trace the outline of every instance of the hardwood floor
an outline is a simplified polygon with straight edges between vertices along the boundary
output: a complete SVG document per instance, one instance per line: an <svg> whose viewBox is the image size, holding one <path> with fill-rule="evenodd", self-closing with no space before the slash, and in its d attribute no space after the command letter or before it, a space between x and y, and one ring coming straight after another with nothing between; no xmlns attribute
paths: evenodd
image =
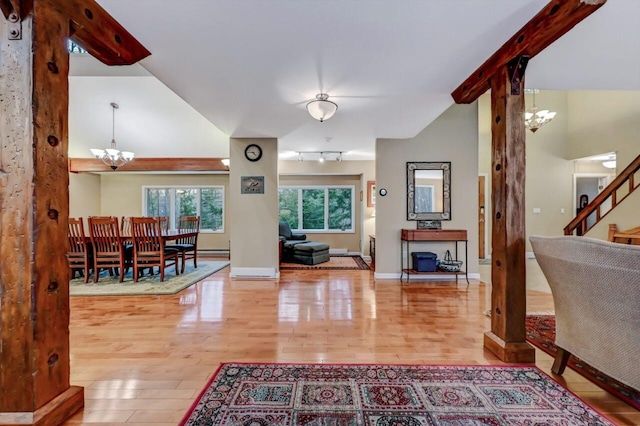
<svg viewBox="0 0 640 426"><path fill-rule="evenodd" d="M173 296L75 297L71 298L71 384L85 387L85 408L65 424L142 425L176 425L221 362L379 363L434 364L502 364L492 354L483 349L483 333L491 327L485 313L490 307L490 286L473 281L469 287L451 282L424 282L401 286L398 280L373 280L373 271L283 271L279 281L229 280L227 268ZM568 368L563 377L555 377L575 393L619 424L640 425L640 413L602 390ZM553 311L551 294L529 290L528 312ZM537 365L549 375L553 358L536 349Z"/></svg>

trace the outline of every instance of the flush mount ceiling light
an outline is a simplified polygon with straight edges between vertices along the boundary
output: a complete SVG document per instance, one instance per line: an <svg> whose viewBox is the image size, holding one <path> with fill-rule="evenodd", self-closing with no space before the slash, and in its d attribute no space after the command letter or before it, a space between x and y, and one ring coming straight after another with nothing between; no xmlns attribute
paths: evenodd
<svg viewBox="0 0 640 426"><path fill-rule="evenodd" d="M321 122L326 121L334 115L338 108L337 104L333 102L328 100L329 95L322 93L316 95L316 99L307 103L306 107L310 115L315 119Z"/></svg>
<svg viewBox="0 0 640 426"><path fill-rule="evenodd" d="M538 110L535 103L535 95L536 91L534 88L533 93L533 107L527 112L525 112L525 128L529 130L534 133L541 127L550 122L555 116L557 112L551 112L548 110Z"/></svg>
<svg viewBox="0 0 640 426"><path fill-rule="evenodd" d="M615 156L611 156L607 161L602 162L602 166L606 167L604 168L615 169L617 165L616 158Z"/></svg>
<svg viewBox="0 0 640 426"><path fill-rule="evenodd" d="M112 139L110 148L106 149L89 149L95 157L114 170L134 159L134 152L120 151L116 148L115 133L115 110L120 107L115 103L111 103L112 111Z"/></svg>

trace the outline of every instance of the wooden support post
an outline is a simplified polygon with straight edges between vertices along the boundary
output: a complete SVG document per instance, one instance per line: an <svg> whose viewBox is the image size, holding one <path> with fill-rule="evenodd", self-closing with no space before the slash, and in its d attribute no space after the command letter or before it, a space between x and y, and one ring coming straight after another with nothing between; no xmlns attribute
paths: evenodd
<svg viewBox="0 0 640 426"><path fill-rule="evenodd" d="M7 26L2 27L2 44L0 48L0 97L2 146L0 152L0 225L2 232L0 247L0 336L1 340L0 363L2 367L0 375L0 424L58 424L83 406L83 388L69 386L69 274L66 261L69 177L67 169L68 55L65 42L68 34L68 21L58 12L34 0L31 11L23 9L21 40L7 40Z"/></svg>
<svg viewBox="0 0 640 426"><path fill-rule="evenodd" d="M492 107L492 256L492 295L491 330L485 334L484 346L505 362L535 362L535 350L526 342L525 329L526 300L525 273L525 130L523 117L524 107L524 68L518 72L518 68L524 66L519 57L503 68L492 77L491 103Z"/></svg>
<svg viewBox="0 0 640 426"><path fill-rule="evenodd" d="M485 334L485 346L505 362L534 362L536 352L525 340L526 291L525 286L525 208L524 204L525 178L524 80L524 69L526 62L600 8L607 0L550 0L548 4L505 43L457 88L451 94L456 103L472 103L491 87L492 115L492 177L493 226L492 241L492 292L491 331ZM565 228L565 233L572 233Z"/></svg>
<svg viewBox="0 0 640 426"><path fill-rule="evenodd" d="M84 405L84 388L70 385L69 319L69 272L66 259L69 203L68 138L68 85L69 55L66 45L74 21L57 4L69 2L46 0L0 0L0 8L7 19L0 22L0 230L2 237L0 241L0 424L59 425ZM129 58L149 54L127 33L123 33L122 45L133 46L138 55L123 55L107 41L101 41L102 34L93 27L115 28L113 21L93 0L74 0L75 14L97 9L101 22L86 22L83 26L83 37L96 45L90 48L105 58ZM99 34L92 38L87 34ZM15 28L20 30L16 37Z"/></svg>

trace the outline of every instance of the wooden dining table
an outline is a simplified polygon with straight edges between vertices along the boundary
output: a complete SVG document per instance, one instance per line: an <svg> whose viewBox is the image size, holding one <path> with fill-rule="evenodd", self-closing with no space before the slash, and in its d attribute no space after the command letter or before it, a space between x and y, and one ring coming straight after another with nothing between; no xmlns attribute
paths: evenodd
<svg viewBox="0 0 640 426"><path fill-rule="evenodd" d="M165 243L169 241L172 241L183 238L193 237L199 234L199 230L171 230L167 231L162 231L162 239ZM128 241L132 241L134 236L127 234L121 234L121 239Z"/></svg>
<svg viewBox="0 0 640 426"><path fill-rule="evenodd" d="M181 238L186 238L195 236L199 234L199 230L171 230L167 231L162 231L162 240L165 242L177 240ZM129 234L120 234L121 239L125 242L133 242L133 236ZM85 243L91 244L91 239L90 235L85 235Z"/></svg>
<svg viewBox="0 0 640 426"><path fill-rule="evenodd" d="M162 239L165 244L170 241L174 241L183 238L193 237L199 235L199 230L169 230L162 232ZM121 234L120 237L124 248L124 244L133 244L133 236L129 234ZM85 235L85 241L88 250L92 251L93 249L90 235Z"/></svg>

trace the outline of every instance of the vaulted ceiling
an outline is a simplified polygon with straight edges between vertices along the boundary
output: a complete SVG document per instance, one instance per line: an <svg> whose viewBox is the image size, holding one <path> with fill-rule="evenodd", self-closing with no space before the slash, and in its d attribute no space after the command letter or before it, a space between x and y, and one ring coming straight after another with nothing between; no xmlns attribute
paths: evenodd
<svg viewBox="0 0 640 426"><path fill-rule="evenodd" d="M184 0L97 0L100 4L153 53L138 66L106 70L86 59L74 58L71 82L71 156L87 156L85 148L106 145L111 138L111 102L118 102L116 138L120 147L136 151L139 156L226 156L228 137L277 137L280 152L331 150L346 151L345 159L373 159L375 138L408 138L418 133L453 103L450 93L491 54L548 3L544 0ZM526 84L527 88L565 90L640 90L640 2L636 0L609 0L603 7L531 61L527 69ZM334 117L323 123L313 120L305 110L306 103L322 91L340 106Z"/></svg>

